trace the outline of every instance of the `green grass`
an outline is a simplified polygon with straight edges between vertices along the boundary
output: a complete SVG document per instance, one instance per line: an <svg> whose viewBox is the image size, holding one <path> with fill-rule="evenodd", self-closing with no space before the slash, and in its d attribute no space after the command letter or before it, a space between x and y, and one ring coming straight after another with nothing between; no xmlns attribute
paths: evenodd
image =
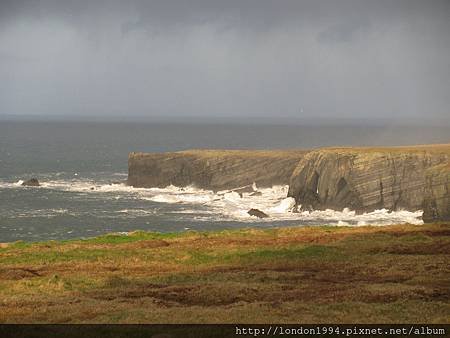
<svg viewBox="0 0 450 338"><path fill-rule="evenodd" d="M80 248L66 251L52 250L48 250L36 252L34 251L27 251L20 254L6 256L0 258L0 264L47 264L79 261L92 262L104 259L125 258L130 256L134 253L131 251L120 251L104 249L90 249Z"/></svg>
<svg viewBox="0 0 450 338"><path fill-rule="evenodd" d="M238 255L242 260L251 262L256 261L269 261L278 260L289 261L307 259L315 259L336 258L339 251L334 248L326 246L312 245L313 246L308 246L275 249L267 249L257 250L250 252Z"/></svg>
<svg viewBox="0 0 450 338"><path fill-rule="evenodd" d="M161 233L135 232L128 234L112 234L83 240L51 241L36 243L17 242L2 246L0 255L0 322L49 323L134 323L138 322L187 323L239 322L244 323L271 322L357 323L404 322L450 323L450 271L448 264L450 257L450 224L442 223L417 226L405 225L382 227L311 227L259 229L250 228L212 232Z"/></svg>
<svg viewBox="0 0 450 338"><path fill-rule="evenodd" d="M122 234L114 233L101 236L93 238L86 239L81 241L82 243L97 244L115 244L128 243L145 240L167 239L180 237L184 236L188 236L191 234L187 233L180 234L178 233L162 233L152 232L137 231L126 234Z"/></svg>

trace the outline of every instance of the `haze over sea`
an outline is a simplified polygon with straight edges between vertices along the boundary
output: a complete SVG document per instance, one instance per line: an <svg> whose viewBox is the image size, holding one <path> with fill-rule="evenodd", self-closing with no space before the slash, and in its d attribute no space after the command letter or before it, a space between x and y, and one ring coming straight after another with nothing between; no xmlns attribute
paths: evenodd
<svg viewBox="0 0 450 338"><path fill-rule="evenodd" d="M164 231L208 230L250 226L269 227L273 226L330 224L341 225L385 224L403 222L420 223L421 212L402 211L390 213L385 210L363 215L355 215L350 209L339 212L328 211L305 213L292 213L290 201L285 199L288 187L277 187L262 190L262 196L251 197L246 194L241 198L234 193L214 193L193 188L137 189L126 186L128 153L133 151L160 152L199 148L253 149L310 148L341 145L351 146L402 145L433 143L447 143L450 128L448 124L426 126L417 124L402 125L382 122L350 121L342 123L320 121L316 122L275 123L242 120L239 124L226 121L186 121L182 123L141 121L129 122L72 121L64 120L22 120L0 119L0 243L21 240L41 240L89 237L112 232L125 232L137 230ZM252 206L267 211L271 217L262 221L245 214ZM37 177L43 186L36 188L20 186L21 180Z"/></svg>

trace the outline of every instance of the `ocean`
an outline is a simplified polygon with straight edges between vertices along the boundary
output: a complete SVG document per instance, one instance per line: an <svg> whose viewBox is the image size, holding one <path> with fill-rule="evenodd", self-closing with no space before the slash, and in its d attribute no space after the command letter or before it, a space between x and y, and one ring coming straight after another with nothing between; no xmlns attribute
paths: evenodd
<svg viewBox="0 0 450 338"><path fill-rule="evenodd" d="M355 125L264 125L212 123L91 122L73 121L24 121L0 120L0 243L20 240L39 241L55 239L86 238L112 232L128 232L138 230L169 232L228 229L252 226L259 227L321 225L352 225L404 223L421 223L421 212L379 210L358 216L351 210L292 213L292 200L286 198L288 186L277 186L260 190L263 195L250 197L246 193L242 198L234 193L202 190L191 187L183 188L171 186L161 189L134 188L126 186L128 153L133 151L152 152L176 151L195 148L252 149L312 148L341 145L351 146L398 145L449 142L450 126L432 127L415 126ZM271 216L263 220L249 216L246 211L254 207L266 212ZM41 187L22 187L21 181L35 176L41 183Z"/></svg>

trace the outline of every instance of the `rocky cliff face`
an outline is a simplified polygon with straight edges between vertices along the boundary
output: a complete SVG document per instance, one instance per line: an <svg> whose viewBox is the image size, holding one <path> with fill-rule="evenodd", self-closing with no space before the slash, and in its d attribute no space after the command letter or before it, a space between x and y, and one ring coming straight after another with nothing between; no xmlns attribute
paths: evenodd
<svg viewBox="0 0 450 338"><path fill-rule="evenodd" d="M450 145L427 146L384 148L377 149L371 148L334 148L312 151L303 157L294 171L290 181L290 187L288 196L294 197L302 209L342 209L346 207L361 212L367 212L382 208L393 210L403 209L414 210L424 210L424 221L450 220L450 197L449 193L450 171L449 161L450 157Z"/></svg>
<svg viewBox="0 0 450 338"><path fill-rule="evenodd" d="M178 186L194 185L200 188L216 190L233 189L250 185L254 182L261 187L265 187L280 184L288 184L292 173L297 164L306 152L297 150L287 151L221 150L192 150L168 153L130 153L129 158L129 169L128 184L137 187L164 187L172 184Z"/></svg>
<svg viewBox="0 0 450 338"><path fill-rule="evenodd" d="M426 222L431 222L435 220L450 220L450 163L439 165L428 169L426 173L426 180L423 209L424 210L423 219Z"/></svg>
<svg viewBox="0 0 450 338"><path fill-rule="evenodd" d="M423 221L450 220L450 145L425 146L382 148L330 148L311 151L261 151L239 150L195 150L167 153L130 153L129 158L129 169L128 184L138 187L165 187L172 184L178 186L194 185L200 188L215 190L234 189L249 186L254 182L261 187L283 184L290 184L288 196L293 197L302 209L337 209L349 208L358 212L369 212L379 208L393 209L424 210Z"/></svg>

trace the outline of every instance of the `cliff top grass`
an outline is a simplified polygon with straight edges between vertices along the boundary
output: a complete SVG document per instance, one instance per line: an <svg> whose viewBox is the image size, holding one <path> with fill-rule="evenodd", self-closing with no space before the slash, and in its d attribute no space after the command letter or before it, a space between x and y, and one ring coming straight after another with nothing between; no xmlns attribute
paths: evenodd
<svg viewBox="0 0 450 338"><path fill-rule="evenodd" d="M177 154L192 155L206 157L220 157L225 156L250 157L296 157L312 151L339 152L346 152L389 153L421 153L426 152L436 154L443 154L450 155L450 143L448 144L431 144L421 145L399 146L367 147L348 147L342 146L318 148L310 150L300 149L272 149L268 150L248 149L192 149L174 152L158 153L152 153L134 152L129 155L131 156L146 156L168 154Z"/></svg>
<svg viewBox="0 0 450 338"><path fill-rule="evenodd" d="M427 145L398 146L386 147L332 147L322 148L316 149L320 151L335 152L337 151L342 152L375 153L423 153L425 152L435 154L443 154L450 155L450 144L429 144Z"/></svg>
<svg viewBox="0 0 450 338"><path fill-rule="evenodd" d="M234 149L190 149L188 150L178 151L174 152L158 153L140 153L142 152L131 153L130 156L138 157L141 156L147 156L167 154L180 155L191 155L201 157L260 157L289 158L293 157L295 158L308 152L308 150L292 149L272 149L268 150Z"/></svg>
<svg viewBox="0 0 450 338"><path fill-rule="evenodd" d="M216 157L227 156L238 156L242 157L246 156L259 157L293 157L297 158L299 154L303 154L309 151L306 150L292 149L285 149L263 150L254 150L220 149L194 149L190 150L180 151L179 153L210 157L208 156L212 156Z"/></svg>
<svg viewBox="0 0 450 338"><path fill-rule="evenodd" d="M49 241L37 243L18 242L3 244L0 248L0 322L47 323L258 323L270 322L289 323L295 322L312 323L328 322L355 323L405 322L450 323L450 270L448 264L450 256L450 223L439 224L350 227L303 227L260 229L253 228L213 232L155 233L139 231L127 234L111 234L83 240Z"/></svg>

